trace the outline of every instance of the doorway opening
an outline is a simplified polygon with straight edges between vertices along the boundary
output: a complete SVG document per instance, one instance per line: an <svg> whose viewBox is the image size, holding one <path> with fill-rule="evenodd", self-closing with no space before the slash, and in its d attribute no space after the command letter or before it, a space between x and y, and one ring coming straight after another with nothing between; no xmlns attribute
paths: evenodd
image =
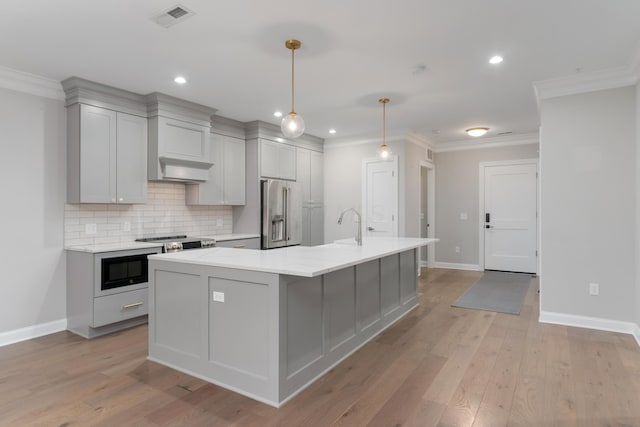
<svg viewBox="0 0 640 427"><path fill-rule="evenodd" d="M435 166L433 163L420 160L420 193L419 211L418 215L420 235L416 237L429 238L433 238L435 234ZM435 266L435 245L425 246L419 248L419 263L420 267L424 267L431 268Z"/></svg>

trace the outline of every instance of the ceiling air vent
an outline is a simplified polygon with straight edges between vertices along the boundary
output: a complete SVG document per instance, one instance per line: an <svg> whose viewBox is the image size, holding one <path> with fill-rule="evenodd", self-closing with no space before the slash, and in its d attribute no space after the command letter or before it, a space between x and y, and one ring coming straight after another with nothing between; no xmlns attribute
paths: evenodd
<svg viewBox="0 0 640 427"><path fill-rule="evenodd" d="M179 4L166 9L165 9L154 16L152 20L164 28L168 28L174 25L187 19L196 13L187 8Z"/></svg>

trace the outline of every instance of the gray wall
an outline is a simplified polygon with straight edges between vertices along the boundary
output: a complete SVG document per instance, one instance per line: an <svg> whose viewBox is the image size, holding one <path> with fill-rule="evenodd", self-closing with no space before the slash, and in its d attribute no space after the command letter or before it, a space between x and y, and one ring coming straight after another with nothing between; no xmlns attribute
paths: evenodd
<svg viewBox="0 0 640 427"><path fill-rule="evenodd" d="M442 152L437 152L436 166L436 237L441 241L435 246L437 262L464 264L475 266L479 265L479 163L482 162L538 158L538 144L523 145ZM460 213L467 213L467 220L460 220ZM455 252L455 246L460 246L460 253Z"/></svg>
<svg viewBox="0 0 640 427"><path fill-rule="evenodd" d="M635 243L636 247L635 262L636 271L635 269L636 279L635 289L636 297L636 308L635 306L636 315L635 322L640 328L640 221L638 221L638 217L640 214L640 136L640 81L636 87L636 155L635 160L636 170L635 193L636 197L635 212L636 219L635 228L636 226L635 233L636 238Z"/></svg>
<svg viewBox="0 0 640 427"><path fill-rule="evenodd" d="M381 142L373 141L369 143L336 145L325 145L324 160L325 208L325 242L330 243L337 239L353 237L353 228L350 223L345 222L342 226L337 225L336 220L341 210L350 207L354 207L360 211L362 207L362 160L368 158L374 158ZM419 200L420 160L426 160L426 148L407 141L387 141L394 154L398 156L399 210L399 236L419 237Z"/></svg>
<svg viewBox="0 0 640 427"><path fill-rule="evenodd" d="M66 114L63 102L0 88L0 135L2 139L3 164L0 170L0 193L4 202L1 212L2 240L7 245L0 245L0 259L3 275L0 285L0 339L2 333L66 318L66 277L65 254L63 248L63 219L66 196Z"/></svg>
<svg viewBox="0 0 640 427"><path fill-rule="evenodd" d="M541 311L569 314L624 321L635 321L635 234L636 90L634 86L541 100L541 224L542 228L541 291ZM600 283L600 296L590 296L588 292L590 282Z"/></svg>

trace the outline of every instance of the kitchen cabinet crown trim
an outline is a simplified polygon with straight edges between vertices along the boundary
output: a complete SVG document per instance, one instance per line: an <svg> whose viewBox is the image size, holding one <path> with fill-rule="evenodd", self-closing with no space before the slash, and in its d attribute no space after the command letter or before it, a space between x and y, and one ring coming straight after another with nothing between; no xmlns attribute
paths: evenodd
<svg viewBox="0 0 640 427"><path fill-rule="evenodd" d="M322 152L324 151L324 139L311 135L305 133L295 140L291 140L284 137L281 131L280 126L261 121L254 121L245 123L246 140L259 138L266 139L276 142L302 148L306 148L312 150Z"/></svg>

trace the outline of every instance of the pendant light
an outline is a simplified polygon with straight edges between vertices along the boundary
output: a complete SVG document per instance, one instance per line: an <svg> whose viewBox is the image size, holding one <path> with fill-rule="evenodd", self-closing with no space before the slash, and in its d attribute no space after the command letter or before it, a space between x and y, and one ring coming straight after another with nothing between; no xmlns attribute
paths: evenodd
<svg viewBox="0 0 640 427"><path fill-rule="evenodd" d="M281 122L281 130L285 137L292 138L296 138L303 134L305 129L305 125L302 117L295 112L294 107L294 52L301 47L301 43L299 40L291 39L285 42L286 48L291 50L292 60L292 74L291 85L292 103L291 112L285 116L283 118Z"/></svg>
<svg viewBox="0 0 640 427"><path fill-rule="evenodd" d="M386 105L390 100L387 98L382 98L378 100L383 106L383 133L382 144L378 151L378 155L383 159L387 159L393 153L386 143Z"/></svg>

